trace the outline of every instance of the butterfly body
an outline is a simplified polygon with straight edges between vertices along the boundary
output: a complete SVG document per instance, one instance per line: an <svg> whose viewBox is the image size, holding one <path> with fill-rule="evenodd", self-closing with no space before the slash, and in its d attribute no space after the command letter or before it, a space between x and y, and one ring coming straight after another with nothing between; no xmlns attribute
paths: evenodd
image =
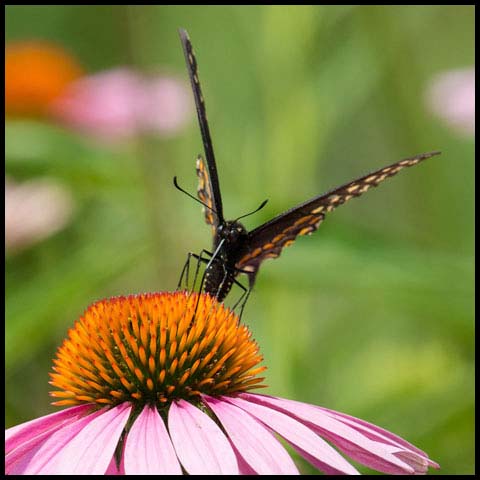
<svg viewBox="0 0 480 480"><path fill-rule="evenodd" d="M237 252L242 251L245 247L248 240L248 234L246 228L238 221L226 221L217 227L214 235L213 244L215 255L212 262L208 264L205 272L204 291L214 296L220 301L224 299L231 289L238 272L236 266L238 259Z"/></svg>
<svg viewBox="0 0 480 480"><path fill-rule="evenodd" d="M207 120L205 105L198 77L198 68L189 37L185 30L179 30L195 101L198 119L204 147L206 161L199 155L197 159L196 169L199 182L197 193L199 199L204 206L204 214L206 223L211 226L213 235L213 251L206 267L203 289L221 301L229 292L237 276L242 273L248 275L250 291L253 286L261 263L270 258L277 258L284 248L292 244L298 236L309 235L317 229L328 213L351 199L359 196L396 174L402 169L413 166L441 152L435 151L410 157L374 171L322 194L314 197L282 213L251 231L247 231L238 220L225 220L213 147Z"/></svg>

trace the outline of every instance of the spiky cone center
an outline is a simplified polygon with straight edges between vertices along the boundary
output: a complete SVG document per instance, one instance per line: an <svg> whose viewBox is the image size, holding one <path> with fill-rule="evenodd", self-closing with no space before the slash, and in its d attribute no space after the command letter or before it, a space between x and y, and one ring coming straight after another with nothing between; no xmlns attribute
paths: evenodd
<svg viewBox="0 0 480 480"><path fill-rule="evenodd" d="M139 407L148 403L159 407L168 405L174 399L194 400L202 393L214 396L234 393L261 387L262 378L255 376L267 368L258 365L262 360L257 343L251 337L251 332L239 320L238 316L208 295L184 292L133 295L102 300L92 304L69 331L55 358L50 384L57 389L50 394L57 399L53 405L71 405L94 402L100 406L130 402Z"/></svg>

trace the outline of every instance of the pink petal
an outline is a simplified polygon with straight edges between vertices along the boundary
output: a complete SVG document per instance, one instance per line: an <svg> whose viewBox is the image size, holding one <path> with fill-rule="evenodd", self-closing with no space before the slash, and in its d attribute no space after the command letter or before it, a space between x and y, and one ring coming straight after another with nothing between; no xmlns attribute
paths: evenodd
<svg viewBox="0 0 480 480"><path fill-rule="evenodd" d="M237 461L240 475L256 475L257 473L243 458L233 444L232 443L232 447L234 451L237 458Z"/></svg>
<svg viewBox="0 0 480 480"><path fill-rule="evenodd" d="M5 473L9 475L22 475L28 473L31 466L36 464L35 458L38 452L43 446L54 434L58 430L63 428L60 426L49 431L40 434L27 440L19 446L5 455Z"/></svg>
<svg viewBox="0 0 480 480"><path fill-rule="evenodd" d="M408 464L401 461L393 454L398 452L398 448L384 443L373 441L363 435L356 430L330 416L317 407L300 402L262 395L243 394L242 398L273 408L295 417L314 431L331 442L348 455L355 460L379 471L397 474L414 473L414 469Z"/></svg>
<svg viewBox="0 0 480 480"><path fill-rule="evenodd" d="M189 474L239 474L236 457L228 440L214 421L200 410L184 400L171 403L168 418L168 425L171 438L180 462Z"/></svg>
<svg viewBox="0 0 480 480"><path fill-rule="evenodd" d="M32 420L10 428L5 431L5 451L8 452L16 448L21 444L35 437L36 436L57 428L63 424L74 421L91 410L92 405L81 405L60 411Z"/></svg>
<svg viewBox="0 0 480 480"><path fill-rule="evenodd" d="M357 470L351 465L331 446L308 428L301 423L287 415L268 407L251 402L239 397L221 397L225 400L241 408L257 418L278 433L296 448L300 453L304 452L315 459L319 462L325 465L325 469L329 469L329 473L358 474Z"/></svg>
<svg viewBox="0 0 480 480"><path fill-rule="evenodd" d="M29 441L14 451L6 455L5 460L5 475L23 475L26 471L34 456L37 452L41 445L43 440L48 437L49 433L45 433Z"/></svg>
<svg viewBox="0 0 480 480"><path fill-rule="evenodd" d="M118 466L117 461L117 456L115 453L111 460L110 463L105 472L105 475L125 475L124 460L125 442L123 442L122 445L122 451L120 455L120 463Z"/></svg>
<svg viewBox="0 0 480 480"><path fill-rule="evenodd" d="M292 445L299 455L306 459L311 465L315 467L326 475L339 475L339 471L322 461L306 452L302 449L294 445ZM359 476L359 473L355 474Z"/></svg>
<svg viewBox="0 0 480 480"><path fill-rule="evenodd" d="M203 400L211 408L222 424L229 438L241 456L257 474L279 474L294 475L299 473L293 461L288 453L273 435L259 422L250 415L241 409L224 401L207 396L203 396Z"/></svg>
<svg viewBox="0 0 480 480"><path fill-rule="evenodd" d="M134 422L126 439L124 458L125 473L130 475L137 474L157 474L161 475L170 474L181 475L182 471L176 455L166 427L156 408L149 406L145 406L143 410Z"/></svg>
<svg viewBox="0 0 480 480"><path fill-rule="evenodd" d="M388 444L402 447L414 451L420 455L427 456L427 454L400 437L382 428L358 418L339 412L334 411L326 408L317 406L317 408L334 418L346 424L351 426L372 440L380 441Z"/></svg>
<svg viewBox="0 0 480 480"><path fill-rule="evenodd" d="M384 443L398 448L394 454L399 458L404 458L406 462L417 470L416 466L418 461L423 465L428 464L428 466L435 468L440 468L438 464L430 459L426 453L416 447L400 437L375 425L360 419L348 415L343 413L337 412L321 407L316 407L327 413L333 418L339 420L357 430L370 439Z"/></svg>
<svg viewBox="0 0 480 480"><path fill-rule="evenodd" d="M111 459L110 463L105 472L105 475L125 475L125 471L123 465L123 458L120 466L117 466L117 462L115 456L115 454Z"/></svg>
<svg viewBox="0 0 480 480"><path fill-rule="evenodd" d="M130 414L131 406L127 404L122 404L108 410L103 410L84 427L70 440L61 449L42 470L42 474L104 474L109 466L121 434Z"/></svg>
<svg viewBox="0 0 480 480"><path fill-rule="evenodd" d="M87 425L95 418L102 414L102 411L97 411L85 416L81 417L75 421L63 425L53 433L49 434L47 438L32 451L28 462L24 462L24 468L21 474L29 474L33 475L53 472L52 467L55 463L57 457L61 454L65 446L73 438ZM15 453L19 450L18 448Z"/></svg>

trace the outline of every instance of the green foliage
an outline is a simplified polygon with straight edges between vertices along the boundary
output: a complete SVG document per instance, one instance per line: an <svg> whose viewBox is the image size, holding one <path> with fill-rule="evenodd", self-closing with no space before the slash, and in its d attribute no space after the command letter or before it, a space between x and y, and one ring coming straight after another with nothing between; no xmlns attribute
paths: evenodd
<svg viewBox="0 0 480 480"><path fill-rule="evenodd" d="M314 236L300 239L277 260L264 263L244 315L265 355L269 393L325 406L363 418L405 437L441 464L440 474L472 474L474 470L474 341L473 241L474 237L474 139L460 137L426 110L424 94L429 81L437 72L474 65L474 6L373 7L265 6L222 7L152 6L7 6L6 11L6 39L47 38L68 47L91 72L129 63L148 70L168 70L187 80L177 27L188 29L197 55L219 170L226 216L232 218L252 209L265 197L271 200L265 209L245 221L249 229L291 206L368 171L418 153L437 149L443 152L332 213ZM174 289L187 252L210 248L210 234L197 205L173 188L171 178L177 174L188 190L195 191L194 158L203 149L193 113L191 125L172 139L145 138L116 148L103 147L47 121L8 121L6 127L6 173L17 181L47 176L59 179L71 190L76 202L74 217L66 229L20 253L6 255L6 419L7 427L47 413L50 361L68 329L90 303L106 296Z"/></svg>

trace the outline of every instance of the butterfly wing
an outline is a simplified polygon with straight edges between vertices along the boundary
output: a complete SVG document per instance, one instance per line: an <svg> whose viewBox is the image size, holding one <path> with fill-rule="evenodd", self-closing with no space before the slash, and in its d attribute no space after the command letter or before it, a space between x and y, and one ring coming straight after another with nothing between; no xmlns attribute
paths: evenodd
<svg viewBox="0 0 480 480"><path fill-rule="evenodd" d="M205 218L207 223L213 226L215 232L217 225L224 222L222 204L217 171L212 141L207 120L205 104L200 85L198 75L198 66L188 34L185 30L181 29L179 31L195 102L198 120L201 132L207 166L199 155L197 161L197 173L199 177L198 197L213 210L205 209Z"/></svg>
<svg viewBox="0 0 480 480"><path fill-rule="evenodd" d="M429 152L405 159L368 174L303 203L283 213L248 233L248 239L243 248L239 253L236 268L248 274L252 285L261 262L268 258L275 258L279 256L283 248L292 244L297 236L310 234L316 230L324 219L326 214L351 199L360 196L372 187L375 187L388 178L396 174L404 168L412 166L424 160L440 153L441 152Z"/></svg>

